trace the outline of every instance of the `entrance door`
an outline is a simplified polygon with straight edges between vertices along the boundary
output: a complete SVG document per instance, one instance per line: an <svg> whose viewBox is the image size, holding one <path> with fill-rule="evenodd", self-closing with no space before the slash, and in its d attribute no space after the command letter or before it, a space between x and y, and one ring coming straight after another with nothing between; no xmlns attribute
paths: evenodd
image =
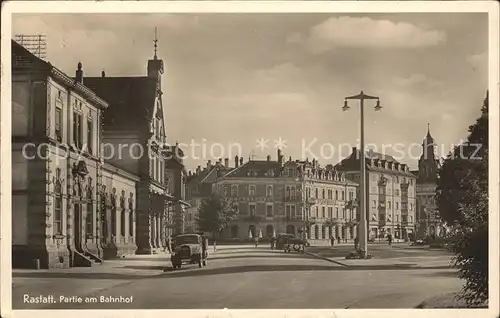
<svg viewBox="0 0 500 318"><path fill-rule="evenodd" d="M76 250L81 251L82 249L82 233L81 224L82 226L81 217L81 208L80 204L75 204L74 207L74 238L75 246Z"/></svg>

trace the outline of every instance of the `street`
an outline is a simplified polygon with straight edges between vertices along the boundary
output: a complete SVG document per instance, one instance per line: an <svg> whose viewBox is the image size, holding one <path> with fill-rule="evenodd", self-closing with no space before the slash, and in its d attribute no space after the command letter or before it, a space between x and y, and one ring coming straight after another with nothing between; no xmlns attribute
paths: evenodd
<svg viewBox="0 0 500 318"><path fill-rule="evenodd" d="M13 271L13 309L194 309L234 309L365 308L413 308L427 298L442 294L459 291L462 285L454 270L445 266L450 256L441 251L392 247L380 244L371 246L370 253L380 257L372 260L345 261L346 266L310 255L269 250L269 246L220 246L217 252L211 253L207 267L199 269L197 265L189 265L174 271L165 255L110 261L101 266L91 268L41 271L17 270ZM309 251L329 256L325 254L346 255L352 246L339 246L332 249L328 247L310 247ZM53 296L55 304L27 304L26 296ZM109 302L111 297L116 297L116 302Z"/></svg>

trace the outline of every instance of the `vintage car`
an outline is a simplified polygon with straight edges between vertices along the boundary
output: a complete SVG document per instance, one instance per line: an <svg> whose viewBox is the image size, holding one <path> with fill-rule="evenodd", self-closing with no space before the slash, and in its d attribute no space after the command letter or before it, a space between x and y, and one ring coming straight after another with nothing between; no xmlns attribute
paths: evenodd
<svg viewBox="0 0 500 318"><path fill-rule="evenodd" d="M281 233L277 235L277 249L283 250L285 252L297 251L298 252L303 252L306 245L306 243L303 239L299 238L295 238L294 234Z"/></svg>
<svg viewBox="0 0 500 318"><path fill-rule="evenodd" d="M175 237L173 241L173 251L171 257L171 261L173 269L180 268L184 264L198 264L201 269L202 266L206 266L207 262L208 252L206 248L208 245L205 239L201 235L197 234L183 234Z"/></svg>

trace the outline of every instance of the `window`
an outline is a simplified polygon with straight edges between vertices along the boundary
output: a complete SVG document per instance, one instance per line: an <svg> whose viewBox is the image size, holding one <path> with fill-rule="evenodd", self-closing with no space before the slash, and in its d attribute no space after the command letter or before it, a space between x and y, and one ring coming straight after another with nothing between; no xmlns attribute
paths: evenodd
<svg viewBox="0 0 500 318"><path fill-rule="evenodd" d="M124 237L125 237L126 229L125 223L126 217L126 213L125 206L123 206L121 210L120 227L121 236Z"/></svg>
<svg viewBox="0 0 500 318"><path fill-rule="evenodd" d="M341 195L342 193L342 199L344 202L345 198L345 193L343 189Z"/></svg>
<svg viewBox="0 0 500 318"><path fill-rule="evenodd" d="M287 186L286 189L285 193L286 199L290 199L291 195L291 190L290 186Z"/></svg>
<svg viewBox="0 0 500 318"><path fill-rule="evenodd" d="M337 206L335 209L336 213L335 211L335 218L339 218L339 209Z"/></svg>
<svg viewBox="0 0 500 318"><path fill-rule="evenodd" d="M271 205L267 205L266 208L266 217L273 217L273 206Z"/></svg>
<svg viewBox="0 0 500 318"><path fill-rule="evenodd" d="M398 196L400 195L399 189L395 189L395 193L397 197Z"/></svg>
<svg viewBox="0 0 500 318"><path fill-rule="evenodd" d="M59 167L56 171L56 176L57 180L55 184L55 202L54 217L53 221L54 225L54 234L57 235L62 235L62 211L63 205L62 207L63 202L62 197L62 188L61 184L59 180L60 176L60 171Z"/></svg>
<svg viewBox="0 0 500 318"><path fill-rule="evenodd" d="M328 218L332 218L333 216L333 208L332 207L328 207Z"/></svg>
<svg viewBox="0 0 500 318"><path fill-rule="evenodd" d="M90 203L87 203L86 218L86 236L91 238L94 235L93 230L93 206L92 202L88 202Z"/></svg>
<svg viewBox="0 0 500 318"><path fill-rule="evenodd" d="M338 190L335 190L335 200L338 200L339 198L338 194Z"/></svg>
<svg viewBox="0 0 500 318"><path fill-rule="evenodd" d="M133 225L133 202L130 198L129 207L129 236L132 237L134 236Z"/></svg>
<svg viewBox="0 0 500 318"><path fill-rule="evenodd" d="M82 137L82 115L78 113L75 112L73 118L73 142L75 146L79 149L81 149L83 144Z"/></svg>
<svg viewBox="0 0 500 318"><path fill-rule="evenodd" d="M396 202L396 210L400 209L399 208L399 202Z"/></svg>
<svg viewBox="0 0 500 318"><path fill-rule="evenodd" d="M291 216L291 206L287 205L285 209L285 214L286 218L290 218Z"/></svg>
<svg viewBox="0 0 500 318"><path fill-rule="evenodd" d="M322 218L326 218L326 208L324 207L322 207Z"/></svg>
<svg viewBox="0 0 500 318"><path fill-rule="evenodd" d="M345 209L343 207L342 209L342 218L345 219L346 217Z"/></svg>
<svg viewBox="0 0 500 318"><path fill-rule="evenodd" d="M88 153L93 154L93 123L92 119L88 119L87 122L87 149Z"/></svg>
<svg viewBox="0 0 500 318"><path fill-rule="evenodd" d="M233 196L237 196L237 186L233 185L231 189L231 195Z"/></svg>
<svg viewBox="0 0 500 318"><path fill-rule="evenodd" d="M267 197L272 197L273 195L273 188L272 186L268 186L267 189Z"/></svg>
<svg viewBox="0 0 500 318"><path fill-rule="evenodd" d="M251 196L255 196L255 186L251 185L249 187L249 195Z"/></svg>
<svg viewBox="0 0 500 318"><path fill-rule="evenodd" d="M310 192L311 189L310 188L306 188L306 195L309 199L311 196L311 190Z"/></svg>
<svg viewBox="0 0 500 318"><path fill-rule="evenodd" d="M296 217L296 207L295 206L291 206L291 215L292 217Z"/></svg>
<svg viewBox="0 0 500 318"><path fill-rule="evenodd" d="M296 191L295 187L292 187L291 190L291 199L294 200L295 200L296 196Z"/></svg>
<svg viewBox="0 0 500 318"><path fill-rule="evenodd" d="M332 190L328 190L328 199L333 199L333 194Z"/></svg>
<svg viewBox="0 0 500 318"><path fill-rule="evenodd" d="M350 191L349 194L349 200L353 200L353 197L354 195L352 191Z"/></svg>
<svg viewBox="0 0 500 318"><path fill-rule="evenodd" d="M325 196L325 189L322 189L322 199L323 199L327 198Z"/></svg>
<svg viewBox="0 0 500 318"><path fill-rule="evenodd" d="M249 215L251 216L255 216L256 214L256 206L254 205L249 205Z"/></svg>
<svg viewBox="0 0 500 318"><path fill-rule="evenodd" d="M319 191L316 187L315 192L315 198L319 198Z"/></svg>
<svg viewBox="0 0 500 318"><path fill-rule="evenodd" d="M387 203L389 211L391 208L391 202L389 201Z"/></svg>
<svg viewBox="0 0 500 318"><path fill-rule="evenodd" d="M293 177L294 175L294 169L293 168L289 168L288 171L288 175L289 177Z"/></svg>
<svg viewBox="0 0 500 318"><path fill-rule="evenodd" d="M58 107L56 107L55 114L55 129L56 139L58 142L62 142L62 109Z"/></svg>
<svg viewBox="0 0 500 318"><path fill-rule="evenodd" d="M399 222L399 215L396 215L396 222Z"/></svg>

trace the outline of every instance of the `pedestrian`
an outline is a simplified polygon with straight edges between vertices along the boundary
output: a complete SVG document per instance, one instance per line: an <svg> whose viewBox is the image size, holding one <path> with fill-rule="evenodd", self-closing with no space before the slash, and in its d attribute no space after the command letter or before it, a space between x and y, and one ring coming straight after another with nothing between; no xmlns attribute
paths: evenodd
<svg viewBox="0 0 500 318"><path fill-rule="evenodd" d="M359 240L359 239L357 236L354 240L354 244L356 252L358 250Z"/></svg>
<svg viewBox="0 0 500 318"><path fill-rule="evenodd" d="M257 237L255 237L254 240L255 247L258 247L259 242L259 238Z"/></svg>
<svg viewBox="0 0 500 318"><path fill-rule="evenodd" d="M337 243L340 244L341 243L341 239L340 236L337 236Z"/></svg>
<svg viewBox="0 0 500 318"><path fill-rule="evenodd" d="M330 242L332 247L334 246L335 240L333 236L333 234L330 238Z"/></svg>
<svg viewBox="0 0 500 318"><path fill-rule="evenodd" d="M270 239L271 250L274 250L275 246L276 239L273 235Z"/></svg>
<svg viewBox="0 0 500 318"><path fill-rule="evenodd" d="M214 252L216 252L217 246L216 240L214 238L213 245Z"/></svg>
<svg viewBox="0 0 500 318"><path fill-rule="evenodd" d="M390 233L388 236L388 245L391 246L392 246L392 236Z"/></svg>

